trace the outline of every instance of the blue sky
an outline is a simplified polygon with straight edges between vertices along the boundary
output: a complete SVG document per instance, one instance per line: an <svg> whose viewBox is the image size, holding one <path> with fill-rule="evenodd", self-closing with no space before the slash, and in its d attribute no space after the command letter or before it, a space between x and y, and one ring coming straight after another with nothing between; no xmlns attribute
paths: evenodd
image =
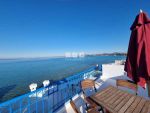
<svg viewBox="0 0 150 113"><path fill-rule="evenodd" d="M135 17L139 12L140 9L142 9L150 15L150 0L1 0L0 3L0 58L21 57L36 57L53 56L62 55L66 52L78 52L83 51L87 53L91 53L114 52L126 52L130 35L130 27Z"/></svg>

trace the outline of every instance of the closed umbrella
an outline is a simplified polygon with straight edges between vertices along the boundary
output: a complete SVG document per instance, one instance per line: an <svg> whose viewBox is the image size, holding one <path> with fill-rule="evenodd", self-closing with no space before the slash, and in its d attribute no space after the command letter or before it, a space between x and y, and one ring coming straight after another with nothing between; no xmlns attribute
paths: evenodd
<svg viewBox="0 0 150 113"><path fill-rule="evenodd" d="M145 12L140 12L140 13L136 18L130 29L131 29L131 33L129 45L128 50L127 57L125 65L125 71L126 71L129 78L130 78L139 85L145 88L145 84L150 80L150 20Z"/></svg>

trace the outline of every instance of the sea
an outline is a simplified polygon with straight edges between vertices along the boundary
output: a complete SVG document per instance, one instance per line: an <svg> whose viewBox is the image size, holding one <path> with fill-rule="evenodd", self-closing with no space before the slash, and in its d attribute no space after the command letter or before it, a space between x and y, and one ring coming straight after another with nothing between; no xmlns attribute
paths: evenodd
<svg viewBox="0 0 150 113"><path fill-rule="evenodd" d="M55 81L60 80L64 78L80 72L85 70L97 64L101 65L105 63L111 63L115 61L116 60L125 60L126 57L124 56L87 56L83 58L63 58L65 57L59 58L37 58L25 59L27 58L19 59L5 59L0 60L0 103L6 101L23 94L30 92L29 85L32 83L37 83L39 88L41 85L42 87L42 82L45 80Z"/></svg>

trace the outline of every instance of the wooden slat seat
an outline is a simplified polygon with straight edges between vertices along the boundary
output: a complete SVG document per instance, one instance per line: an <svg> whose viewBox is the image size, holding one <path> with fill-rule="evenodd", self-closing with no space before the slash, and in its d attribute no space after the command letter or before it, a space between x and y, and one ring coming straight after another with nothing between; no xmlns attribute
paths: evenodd
<svg viewBox="0 0 150 113"><path fill-rule="evenodd" d="M134 90L136 95L137 95L137 92L138 88L137 83L136 85L133 81L127 80L117 79L116 82L117 87L121 86L119 87L124 87Z"/></svg>
<svg viewBox="0 0 150 113"><path fill-rule="evenodd" d="M85 79L87 80L83 80L81 83L81 86L83 90L89 88L94 88L94 90L96 90L95 83L95 81L90 79Z"/></svg>

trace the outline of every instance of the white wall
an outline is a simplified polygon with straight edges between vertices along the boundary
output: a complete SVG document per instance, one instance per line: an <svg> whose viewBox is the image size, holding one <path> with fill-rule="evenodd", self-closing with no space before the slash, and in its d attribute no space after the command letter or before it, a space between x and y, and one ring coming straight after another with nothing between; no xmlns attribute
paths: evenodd
<svg viewBox="0 0 150 113"><path fill-rule="evenodd" d="M120 76L125 74L124 69L124 65L112 64L103 64L102 67L102 78L105 79L112 78L113 77Z"/></svg>

